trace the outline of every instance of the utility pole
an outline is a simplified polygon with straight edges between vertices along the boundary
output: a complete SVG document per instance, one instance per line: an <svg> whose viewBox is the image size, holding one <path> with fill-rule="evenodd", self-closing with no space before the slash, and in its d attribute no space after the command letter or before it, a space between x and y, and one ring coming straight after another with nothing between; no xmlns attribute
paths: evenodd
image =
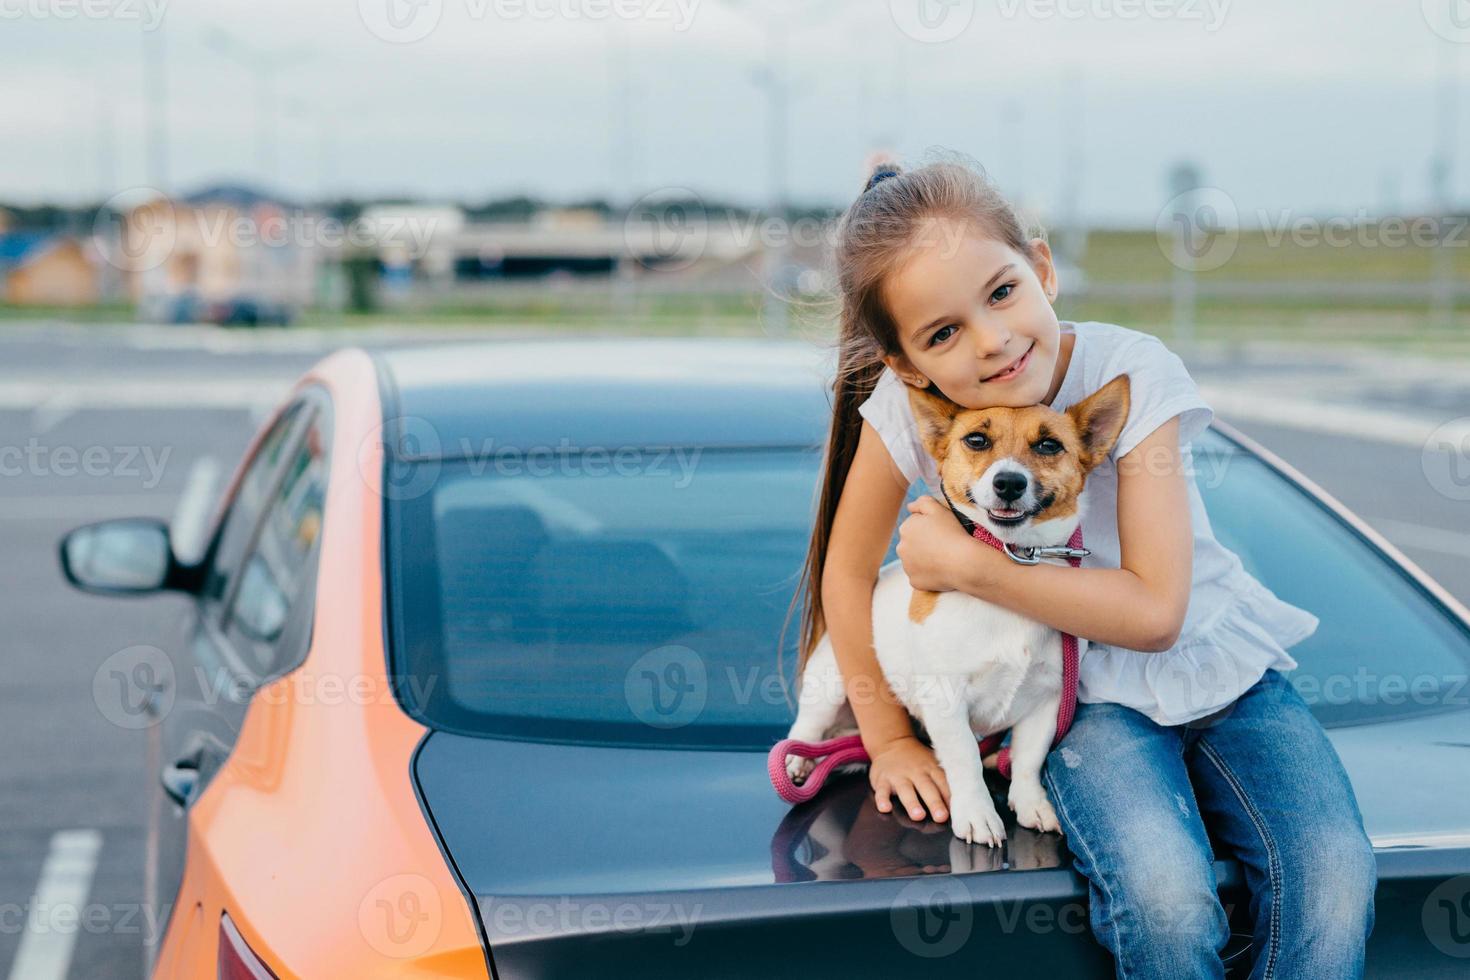
<svg viewBox="0 0 1470 980"><path fill-rule="evenodd" d="M146 123L146 172L149 185L166 195L169 191L169 165L167 107L168 98L165 30L160 24L157 30L142 32L144 107Z"/></svg>
<svg viewBox="0 0 1470 980"><path fill-rule="evenodd" d="M1192 237L1196 234L1195 222L1211 218L1201 212L1197 192L1202 183L1199 171L1192 163L1182 162L1173 167L1170 176L1171 199L1177 203L1172 217L1174 230L1172 260L1174 268L1172 283L1174 341L1178 353L1187 360L1193 353L1195 318L1197 295Z"/></svg>
<svg viewBox="0 0 1470 980"><path fill-rule="evenodd" d="M1431 260L1431 322L1437 327L1448 330L1454 322L1455 284L1452 253L1446 241L1454 215L1452 181L1458 110L1456 44L1447 39L1436 36L1436 114L1435 147L1431 168L1431 185L1434 211L1438 222L1436 241Z"/></svg>
<svg viewBox="0 0 1470 980"><path fill-rule="evenodd" d="M781 336L789 331L785 289L790 285L786 272L789 265L788 244L792 230L789 225L790 109L793 80L789 73L788 34L796 25L791 11L784 5L779 6L779 13L772 9L775 4L745 0L725 0L725 5L741 13L756 12L765 32L765 64L754 73L754 81L766 93L766 125L769 214L780 222L781 240L777 243L764 243L763 322L768 333ZM804 19L804 25L825 20L840 8L839 4L828 2L809 9L815 12Z"/></svg>
<svg viewBox="0 0 1470 980"><path fill-rule="evenodd" d="M277 110L276 75L286 66L302 59L304 52L300 47L286 50L268 51L245 44L225 30L213 27L206 34L205 39L207 44L253 74L256 96L256 126L257 158L261 178L272 191L279 193Z"/></svg>

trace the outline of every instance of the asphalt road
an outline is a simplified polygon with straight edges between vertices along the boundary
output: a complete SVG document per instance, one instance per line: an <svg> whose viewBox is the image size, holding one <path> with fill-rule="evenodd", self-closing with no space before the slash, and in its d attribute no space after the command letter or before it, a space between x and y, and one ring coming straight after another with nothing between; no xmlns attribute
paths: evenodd
<svg viewBox="0 0 1470 980"><path fill-rule="evenodd" d="M338 333L252 336L192 330L89 331L45 326L0 325L0 618L6 680L0 686L0 743L7 749L0 770L0 972L9 977L32 915L32 930L71 936L70 966L50 976L132 978L141 972L141 942L153 913L140 907L144 804L157 776L145 770L142 733L122 731L105 720L93 700L93 676L110 653L152 640L155 624L178 609L176 597L129 600L83 596L65 586L56 561L56 542L72 526L116 516L171 516L200 459L213 458L227 476L264 411L295 376L346 335ZM1470 417L1470 377L1457 385L1453 372L1418 387L1399 378L1376 400L1363 376L1319 364L1248 364L1219 356L1190 363L1203 387L1276 391L1326 407L1323 412L1273 412L1268 402L1254 402L1238 416L1217 412L1291 462L1375 525L1460 599L1470 604L1470 506L1427 478L1414 424ZM95 871L82 876L83 914L71 917L33 901L57 833L79 828L98 832ZM1361 411L1367 405L1387 420L1375 440L1356 436L1332 412L1334 403ZM35 948L56 948L56 936Z"/></svg>

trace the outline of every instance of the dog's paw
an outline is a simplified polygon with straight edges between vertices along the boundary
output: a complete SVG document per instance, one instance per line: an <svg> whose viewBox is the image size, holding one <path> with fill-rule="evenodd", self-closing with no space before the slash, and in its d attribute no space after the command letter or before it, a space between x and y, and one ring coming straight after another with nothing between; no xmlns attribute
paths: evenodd
<svg viewBox="0 0 1470 980"><path fill-rule="evenodd" d="M969 843L982 843L992 847L998 847L1006 836L1002 819L987 795L978 793L967 796L956 795L951 799L950 818L953 834Z"/></svg>
<svg viewBox="0 0 1470 980"><path fill-rule="evenodd" d="M799 785L803 783L807 777L815 767L815 763L813 759L788 754L786 758L786 771L793 782Z"/></svg>
<svg viewBox="0 0 1470 980"><path fill-rule="evenodd" d="M1016 815L1017 823L1021 826L1041 832L1061 832L1059 821L1043 787L1038 783L1033 786L1020 785L1013 783L1008 796L1008 806Z"/></svg>

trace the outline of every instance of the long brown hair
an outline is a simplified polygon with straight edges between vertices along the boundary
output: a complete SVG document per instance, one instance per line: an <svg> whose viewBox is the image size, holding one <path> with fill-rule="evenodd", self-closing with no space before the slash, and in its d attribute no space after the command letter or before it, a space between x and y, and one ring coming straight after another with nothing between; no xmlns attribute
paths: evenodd
<svg viewBox="0 0 1470 980"><path fill-rule="evenodd" d="M833 416L826 447L814 524L802 572L781 633L777 659L784 650L786 625L804 597L794 689L798 691L802 671L826 629L821 599L823 571L837 505L859 441L862 420L857 408L872 392L884 368L883 355L902 355L896 328L881 298L884 279L906 259L929 218L951 218L1007 245L1029 258L1035 257L1031 239L1045 233L1024 221L979 164L956 153L907 171L890 162L875 167L864 188L839 220L834 251L837 291L837 369L833 387Z"/></svg>

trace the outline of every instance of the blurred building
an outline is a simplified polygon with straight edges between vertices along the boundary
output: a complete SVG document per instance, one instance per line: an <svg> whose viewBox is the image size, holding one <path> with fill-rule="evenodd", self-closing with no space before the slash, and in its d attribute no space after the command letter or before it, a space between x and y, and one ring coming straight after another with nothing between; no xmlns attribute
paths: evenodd
<svg viewBox="0 0 1470 980"><path fill-rule="evenodd" d="M82 306L97 303L100 292L99 263L83 241L73 236L54 232L7 232L0 224L0 300L17 305Z"/></svg>
<svg viewBox="0 0 1470 980"><path fill-rule="evenodd" d="M636 278L658 272L663 280L706 281L759 252L759 243L740 233L737 224L661 214L621 220L594 208L546 208L524 221L469 221L461 209L451 206L379 205L364 209L359 225L375 244L385 284L391 288L450 291L460 288L552 280L561 283L605 281L617 277ZM735 278L744 282L749 274L743 270Z"/></svg>
<svg viewBox="0 0 1470 980"><path fill-rule="evenodd" d="M220 184L176 200L159 197L135 205L122 216L116 242L111 243L113 263L127 273L128 287L141 319L168 322L207 321L225 323L287 322L314 299L319 264L338 244L322 236L320 215L245 186Z"/></svg>

